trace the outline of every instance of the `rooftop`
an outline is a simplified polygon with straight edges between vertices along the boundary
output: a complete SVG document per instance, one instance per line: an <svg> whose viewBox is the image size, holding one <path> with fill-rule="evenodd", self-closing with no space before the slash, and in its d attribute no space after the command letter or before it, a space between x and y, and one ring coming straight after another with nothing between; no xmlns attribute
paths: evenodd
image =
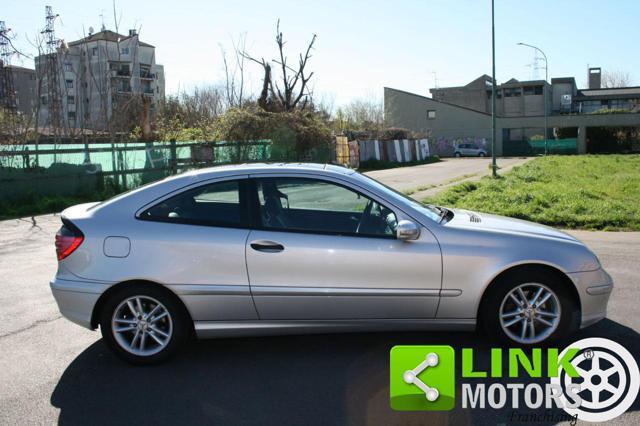
<svg viewBox="0 0 640 426"><path fill-rule="evenodd" d="M110 30L104 30L97 33L88 36L79 40L67 43L70 46L74 46L89 42L98 41L122 42L127 40L133 37L137 37L138 34L127 36L114 32ZM155 47L151 45L140 41L139 42L139 46L150 47Z"/></svg>

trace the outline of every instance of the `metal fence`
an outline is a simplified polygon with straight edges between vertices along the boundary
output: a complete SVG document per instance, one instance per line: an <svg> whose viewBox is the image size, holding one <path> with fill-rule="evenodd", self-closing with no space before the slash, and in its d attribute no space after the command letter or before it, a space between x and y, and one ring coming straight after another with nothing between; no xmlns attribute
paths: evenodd
<svg viewBox="0 0 640 426"><path fill-rule="evenodd" d="M39 196L66 196L87 195L101 191L107 186L113 186L115 191L122 191L190 169L240 162L269 161L271 146L270 140L247 143L202 142L91 143L55 145L51 144L29 145L0 145L0 201L27 199L32 194Z"/></svg>
<svg viewBox="0 0 640 426"><path fill-rule="evenodd" d="M503 156L527 156L544 154L545 150L545 143L544 138L540 140L519 140L503 141ZM564 139L551 139L547 140L547 152L550 154L577 154L577 138L566 138Z"/></svg>

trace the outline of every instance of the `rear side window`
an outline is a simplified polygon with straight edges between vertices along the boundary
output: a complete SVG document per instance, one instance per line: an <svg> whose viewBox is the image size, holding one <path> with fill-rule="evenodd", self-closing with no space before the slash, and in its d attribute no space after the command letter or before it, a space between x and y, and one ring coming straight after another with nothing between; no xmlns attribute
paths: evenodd
<svg viewBox="0 0 640 426"><path fill-rule="evenodd" d="M224 226L237 227L243 223L240 195L240 181L225 181L202 186L182 193L161 202L143 212L140 217L141 219L180 223L216 226Z"/></svg>

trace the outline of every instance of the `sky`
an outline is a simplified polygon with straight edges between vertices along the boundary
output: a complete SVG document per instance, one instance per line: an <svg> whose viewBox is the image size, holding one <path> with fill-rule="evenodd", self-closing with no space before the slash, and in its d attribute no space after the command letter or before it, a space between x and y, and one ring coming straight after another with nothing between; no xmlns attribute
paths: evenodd
<svg viewBox="0 0 640 426"><path fill-rule="evenodd" d="M28 55L35 53L30 41L44 26L45 5L51 5L60 18L56 22L57 36L68 41L78 40L92 26L97 32L103 24L113 31L117 20L120 33L126 34L130 28L138 28L141 40L156 46L156 61L165 67L167 93L172 94L199 86L221 83L224 77L221 48L232 51L232 41L244 35L248 54L273 60L278 52L274 41L276 22L280 19L290 63L294 63L314 33L318 38L308 69L315 73L312 81L315 97L337 107L356 99L381 99L384 86L429 96L428 88L464 85L483 74L491 75L491 0L325 0L321 1L287 0L195 0L115 1L116 20L113 1L97 0L2 0L11 3L11 7L3 7L0 16L12 30L15 46ZM579 88L586 84L588 66L599 66L604 70L629 72L633 85L640 85L640 24L640 1L634 0L554 0L496 0L496 75L499 83L514 78L521 80L544 77L543 61L539 61L540 69L533 69L534 50L516 44L522 42L538 46L548 57L549 77L575 76ZM250 91L259 91L262 68L250 62L247 66ZM33 66L32 60L13 56L13 65Z"/></svg>

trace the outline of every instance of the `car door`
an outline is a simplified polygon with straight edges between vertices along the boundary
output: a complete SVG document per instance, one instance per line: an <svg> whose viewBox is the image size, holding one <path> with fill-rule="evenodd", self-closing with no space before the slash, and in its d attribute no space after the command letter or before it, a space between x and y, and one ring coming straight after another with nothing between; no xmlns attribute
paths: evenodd
<svg viewBox="0 0 640 426"><path fill-rule="evenodd" d="M402 241L395 238L395 227L398 221L409 218L402 212L389 206L377 197L340 182L322 177L270 175L254 178L255 228L248 237L246 249L247 266L253 299L260 319L296 319L431 318L435 316L441 284L441 256L437 241L425 228L418 240Z"/></svg>
<svg viewBox="0 0 640 426"><path fill-rule="evenodd" d="M194 321L233 320L258 319L250 292L245 259L245 245L250 230L246 202L247 175L243 178L235 177L203 183L156 201L150 206L143 207L137 216L139 220L131 237L133 247L132 254L125 261L145 265L145 275L134 277L164 284L177 294L184 301Z"/></svg>

